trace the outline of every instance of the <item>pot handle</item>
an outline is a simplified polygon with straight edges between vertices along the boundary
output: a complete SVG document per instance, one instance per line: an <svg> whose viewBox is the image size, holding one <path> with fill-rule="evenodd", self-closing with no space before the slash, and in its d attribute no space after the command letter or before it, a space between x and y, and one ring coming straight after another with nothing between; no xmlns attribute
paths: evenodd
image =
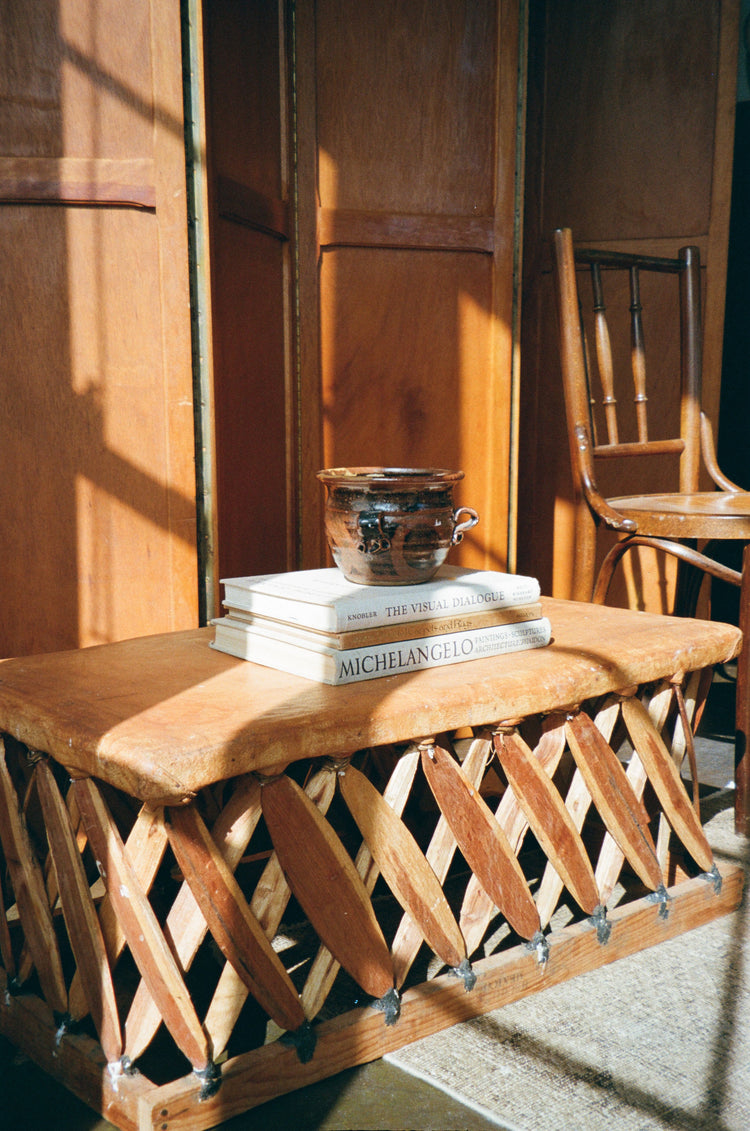
<svg viewBox="0 0 750 1131"><path fill-rule="evenodd" d="M479 516L476 511L469 507L461 506L454 511L453 516L454 527L451 544L456 545L462 541L464 533L474 527L479 521ZM463 512L470 516L461 523L458 522L459 516Z"/></svg>

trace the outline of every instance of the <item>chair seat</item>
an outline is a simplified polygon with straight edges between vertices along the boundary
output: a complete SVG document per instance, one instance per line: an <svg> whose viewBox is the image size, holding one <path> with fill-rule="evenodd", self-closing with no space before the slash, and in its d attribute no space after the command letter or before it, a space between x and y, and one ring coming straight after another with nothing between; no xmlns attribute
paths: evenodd
<svg viewBox="0 0 750 1131"><path fill-rule="evenodd" d="M710 491L689 494L669 493L608 498L608 504L625 517L637 522L638 534L681 539L705 539L750 540L750 492L731 492Z"/></svg>

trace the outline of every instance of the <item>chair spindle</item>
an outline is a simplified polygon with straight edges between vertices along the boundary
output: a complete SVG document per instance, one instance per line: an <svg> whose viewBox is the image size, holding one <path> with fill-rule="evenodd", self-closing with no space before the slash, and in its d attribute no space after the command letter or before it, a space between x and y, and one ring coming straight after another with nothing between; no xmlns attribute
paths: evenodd
<svg viewBox="0 0 750 1131"><path fill-rule="evenodd" d="M639 272L637 267L630 267L631 323L631 346L632 368L635 391L634 402L635 400L638 438L640 442L648 442L645 348L641 314L642 308L640 297Z"/></svg>
<svg viewBox="0 0 750 1131"><path fill-rule="evenodd" d="M591 437L591 442L595 447L597 443L597 432L595 412L596 400L593 394L593 389L591 377L591 357L589 344L585 326L582 303L579 298L578 304L579 320L581 337L588 406Z"/></svg>
<svg viewBox="0 0 750 1131"><path fill-rule="evenodd" d="M594 300L595 328L597 360L600 382L602 387L608 442L615 445L619 442L617 418L617 404L614 392L613 364L610 337L607 321L600 267L598 263L592 263L591 268L592 287Z"/></svg>

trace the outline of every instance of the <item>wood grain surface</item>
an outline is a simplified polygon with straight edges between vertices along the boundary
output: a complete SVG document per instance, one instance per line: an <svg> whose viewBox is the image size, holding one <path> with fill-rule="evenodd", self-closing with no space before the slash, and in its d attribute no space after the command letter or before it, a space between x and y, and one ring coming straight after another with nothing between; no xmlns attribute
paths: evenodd
<svg viewBox="0 0 750 1131"><path fill-rule="evenodd" d="M585 699L731 659L740 648L740 630L724 624L667 617L547 598L542 605L552 624L553 641L547 648L337 687L324 686L212 651L212 628L152 636L84 650L0 662L0 729L53 756L75 777L92 774L151 804L186 802L204 786L250 771L281 767L301 758L351 753L365 746L410 739L468 725L477 726L573 706Z"/></svg>

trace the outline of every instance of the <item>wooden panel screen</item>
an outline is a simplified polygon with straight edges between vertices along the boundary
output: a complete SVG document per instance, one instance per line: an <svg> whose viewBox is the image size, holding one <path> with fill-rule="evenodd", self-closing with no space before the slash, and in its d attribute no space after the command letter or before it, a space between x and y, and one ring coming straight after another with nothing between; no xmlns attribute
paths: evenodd
<svg viewBox="0 0 750 1131"><path fill-rule="evenodd" d="M3 654L62 649L196 624L195 495L179 4L166 0L133 0L125 6L113 0L5 0L0 25L0 281L3 345L0 523L4 541L0 579L0 650Z"/></svg>
<svg viewBox="0 0 750 1131"><path fill-rule="evenodd" d="M482 521L460 552L468 563L501 566L507 561L512 453L511 393L514 230L519 5L513 0L393 0L371 5L345 0L204 1L207 145L210 197L214 432L216 451L217 577L321 566L326 560L319 468L343 464L459 467L467 473L460 500L478 509Z"/></svg>
<svg viewBox="0 0 750 1131"><path fill-rule="evenodd" d="M438 6L425 0L359 4L338 0L320 0L316 5L299 4L297 17L299 114L302 445L302 546L307 565L321 559L319 467L343 465L450 466L467 472L459 500L478 509L482 522L466 539L462 561L502 568L507 560L511 449L511 386L513 291L513 229L518 21L517 5L490 0L451 0ZM314 304L319 316L315 325L304 324Z"/></svg>

